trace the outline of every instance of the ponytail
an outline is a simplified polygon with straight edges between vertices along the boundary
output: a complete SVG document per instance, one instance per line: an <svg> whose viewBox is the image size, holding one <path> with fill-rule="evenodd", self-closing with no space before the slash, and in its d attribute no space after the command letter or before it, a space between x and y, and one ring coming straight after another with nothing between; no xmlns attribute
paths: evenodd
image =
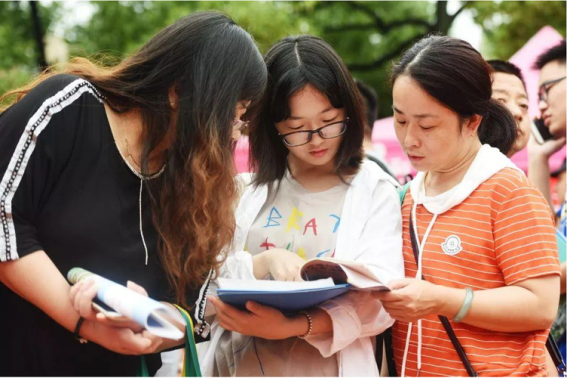
<svg viewBox="0 0 567 378"><path fill-rule="evenodd" d="M487 114L485 114L478 130L478 135L482 144L488 144L493 147L499 149L504 155L508 155L516 140L518 133L517 123L511 113L501 103L491 98L487 108Z"/></svg>

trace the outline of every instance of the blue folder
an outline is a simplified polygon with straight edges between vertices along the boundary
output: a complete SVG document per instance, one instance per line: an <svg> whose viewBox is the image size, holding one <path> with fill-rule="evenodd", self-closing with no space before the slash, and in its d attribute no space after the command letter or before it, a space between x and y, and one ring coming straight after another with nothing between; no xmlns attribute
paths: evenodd
<svg viewBox="0 0 567 378"><path fill-rule="evenodd" d="M276 308L284 312L292 312L312 307L349 291L351 284L339 284L334 286L325 288L297 290L293 291L250 291L217 289L218 297L224 302L244 310L246 301L253 301L265 305Z"/></svg>

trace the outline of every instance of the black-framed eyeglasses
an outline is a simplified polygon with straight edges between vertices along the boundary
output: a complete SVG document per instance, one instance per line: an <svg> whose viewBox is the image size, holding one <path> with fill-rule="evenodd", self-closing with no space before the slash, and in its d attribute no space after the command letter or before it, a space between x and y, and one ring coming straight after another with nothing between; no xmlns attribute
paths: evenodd
<svg viewBox="0 0 567 378"><path fill-rule="evenodd" d="M307 144L312 140L313 134L317 133L323 139L332 139L338 137L343 134L346 130L349 119L348 117L344 120L332 123L321 127L315 130L311 130L297 131L284 134L278 134L278 135L288 147L295 147Z"/></svg>
<svg viewBox="0 0 567 378"><path fill-rule="evenodd" d="M564 77L553 80L547 81L541 84L539 88L538 94L539 100L547 103L549 90L556 84L567 78L565 75Z"/></svg>

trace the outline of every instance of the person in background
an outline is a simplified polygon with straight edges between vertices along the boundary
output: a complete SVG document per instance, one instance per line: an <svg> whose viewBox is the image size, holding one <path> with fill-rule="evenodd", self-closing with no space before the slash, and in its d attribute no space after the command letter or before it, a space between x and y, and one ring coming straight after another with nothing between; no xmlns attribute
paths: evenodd
<svg viewBox="0 0 567 378"><path fill-rule="evenodd" d="M525 148L531 135L531 122L528 112L529 105L525 83L520 69L512 63L500 60L489 60L488 63L493 68L492 97L505 105L515 118L518 128L517 132L518 134L514 144L510 150L504 154L510 157Z"/></svg>
<svg viewBox="0 0 567 378"><path fill-rule="evenodd" d="M444 36L430 36L421 40L405 52L392 69L393 105L397 138L418 174L411 182L402 206L402 211L406 278L388 283L391 291L374 293L396 322L393 327L393 349L397 369L401 376L467 376L472 367L481 376L542 376L548 373L548 361L545 345L556 311L559 294L559 264L552 216L544 198L524 174L498 149L483 143L482 134L493 140L500 135L500 146L512 146L516 139L516 121L505 107L492 97L491 68L476 49L463 40ZM462 361L459 348L451 341L451 333L444 324L449 324L469 359L470 367Z"/></svg>
<svg viewBox="0 0 567 378"><path fill-rule="evenodd" d="M393 172L378 154L374 150L372 140L373 126L378 117L378 113L379 109L378 104L378 97L373 88L360 80L354 80L360 93L365 107L366 116L366 120L363 145L367 159L372 161L379 165L384 171L394 178L396 177Z"/></svg>
<svg viewBox="0 0 567 378"><path fill-rule="evenodd" d="M560 234L565 238L566 226L566 203L564 194L558 210L554 208L550 188L550 175L549 158L566 144L566 127L567 123L566 116L566 41L562 40L556 45L541 54L534 63L534 68L540 70L539 81L539 107L544 124L554 138L540 144L532 137L528 144L528 157L529 161L528 176L538 188L547 200L550 207L556 214L556 223ZM567 262L561 261L561 291L562 295L557 318L552 328L552 333L562 351L563 358L567 359L566 353L565 308L566 277Z"/></svg>
<svg viewBox="0 0 567 378"><path fill-rule="evenodd" d="M233 206L238 194L231 149L243 126L243 117L253 117L267 85L267 71L262 57L250 34L219 12L197 12L180 19L157 33L139 50L114 67L100 66L82 57L72 61L61 71L48 72L26 87L13 91L17 101L0 114L0 327L0 376L135 376L141 355L145 353L149 375L153 375L161 364L158 352L185 343L157 337L131 323L114 322L92 310L92 300L98 291L92 281L82 281L70 288L65 276L71 268L80 267L103 276L171 306L174 302L189 309L209 271L221 265L217 257L234 236Z"/></svg>

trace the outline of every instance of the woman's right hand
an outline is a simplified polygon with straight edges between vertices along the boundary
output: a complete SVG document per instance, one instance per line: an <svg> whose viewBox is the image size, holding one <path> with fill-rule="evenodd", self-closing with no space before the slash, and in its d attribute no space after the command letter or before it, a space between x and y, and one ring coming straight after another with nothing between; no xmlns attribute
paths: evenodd
<svg viewBox="0 0 567 378"><path fill-rule="evenodd" d="M277 248L265 251L253 257L254 275L257 279L264 279L269 273L276 281L302 281L300 274L300 270L305 261L296 254L284 249Z"/></svg>

